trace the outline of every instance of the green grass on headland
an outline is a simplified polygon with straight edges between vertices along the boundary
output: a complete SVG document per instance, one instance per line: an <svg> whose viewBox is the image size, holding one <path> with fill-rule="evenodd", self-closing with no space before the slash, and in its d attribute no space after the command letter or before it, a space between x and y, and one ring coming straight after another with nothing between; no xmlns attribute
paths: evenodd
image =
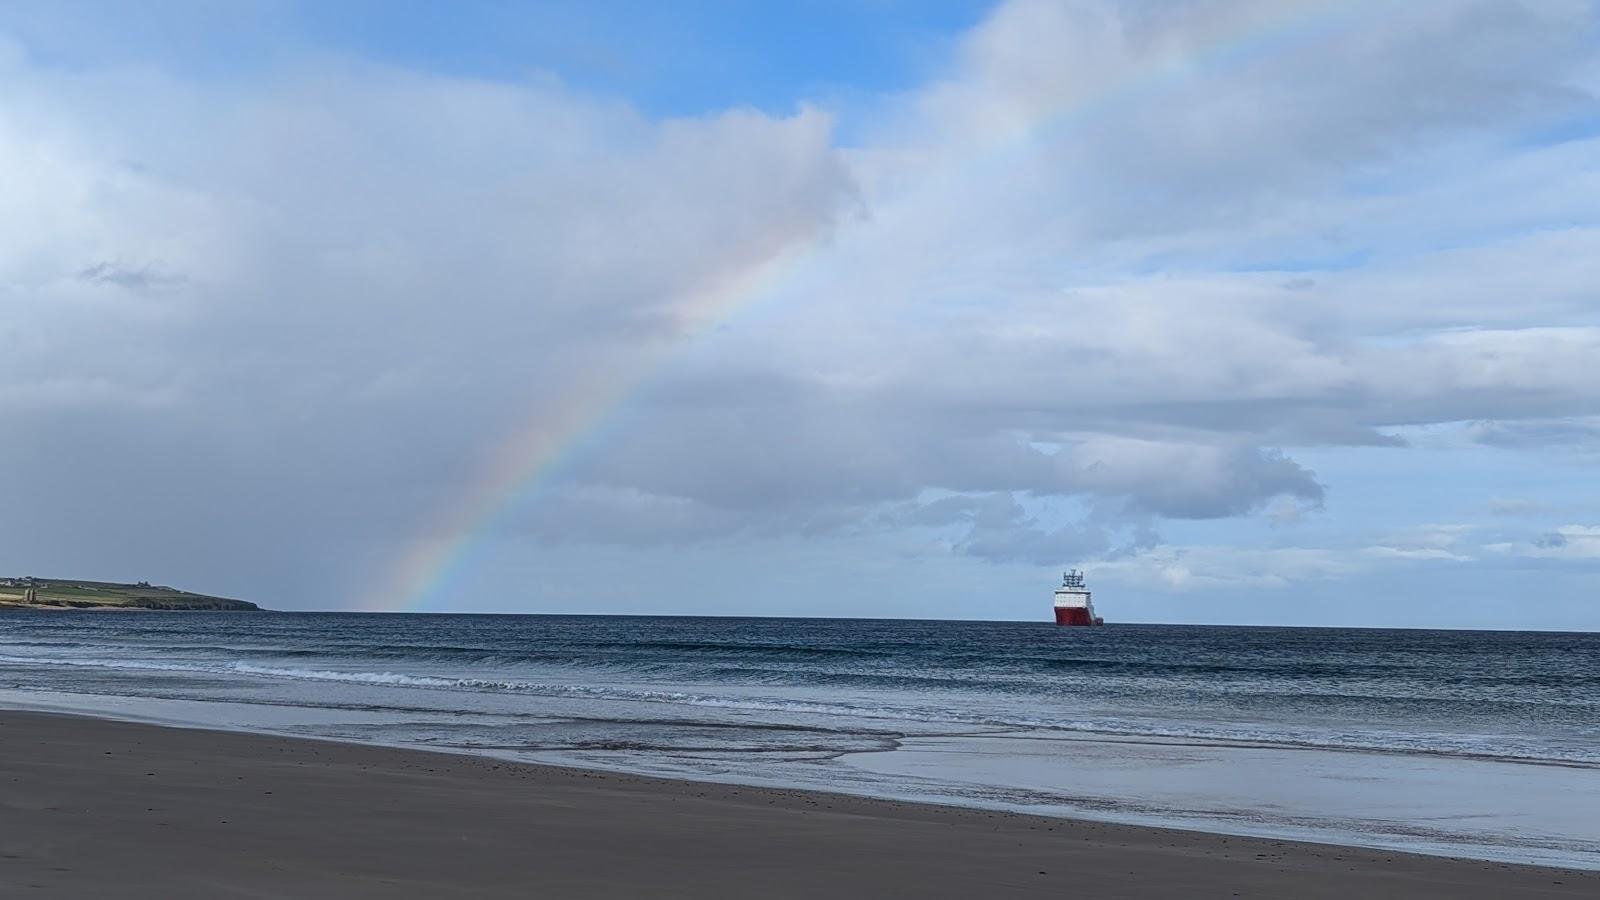
<svg viewBox="0 0 1600 900"><path fill-rule="evenodd" d="M193 593L166 586L153 586L144 582L132 584L88 581L75 579L0 577L0 608L79 609L225 610L230 611L258 611L259 607L251 602Z"/></svg>

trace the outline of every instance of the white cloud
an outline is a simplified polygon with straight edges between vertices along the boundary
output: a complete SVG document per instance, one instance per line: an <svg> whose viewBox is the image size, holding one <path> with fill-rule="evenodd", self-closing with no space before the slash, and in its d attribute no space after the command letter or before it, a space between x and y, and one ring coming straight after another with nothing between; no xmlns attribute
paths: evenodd
<svg viewBox="0 0 1600 900"><path fill-rule="evenodd" d="M1460 554L1438 547L1395 547L1376 545L1364 548L1362 552L1380 558L1407 560L1440 560L1458 562L1472 561L1473 557Z"/></svg>
<svg viewBox="0 0 1600 900"><path fill-rule="evenodd" d="M1224 546L1192 545L1185 546L1159 545L1126 558L1093 563L1089 569L1095 579L1148 590L1182 592L1218 589L1276 589L1303 582L1342 578L1358 573L1362 567L1344 554L1329 549L1298 547L1274 548L1247 548Z"/></svg>
<svg viewBox="0 0 1600 900"><path fill-rule="evenodd" d="M1600 526L1564 525L1536 537L1528 544L1518 548L1523 555L1535 558L1567 560L1600 560Z"/></svg>

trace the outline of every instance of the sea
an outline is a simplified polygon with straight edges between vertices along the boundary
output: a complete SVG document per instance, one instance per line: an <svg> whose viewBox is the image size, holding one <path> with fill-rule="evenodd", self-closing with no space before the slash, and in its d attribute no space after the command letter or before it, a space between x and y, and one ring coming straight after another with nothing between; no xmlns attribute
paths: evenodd
<svg viewBox="0 0 1600 900"><path fill-rule="evenodd" d="M1600 634L1124 625L1062 629L1046 623L812 619L400 614L15 611L0 615L0 706L438 750L688 779L803 788L1032 813L1387 848L1453 856L1600 869Z"/></svg>

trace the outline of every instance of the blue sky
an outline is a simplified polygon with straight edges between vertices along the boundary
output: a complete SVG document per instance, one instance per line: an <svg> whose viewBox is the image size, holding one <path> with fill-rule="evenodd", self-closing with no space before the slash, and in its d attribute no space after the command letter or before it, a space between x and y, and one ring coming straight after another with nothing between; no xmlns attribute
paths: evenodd
<svg viewBox="0 0 1600 900"><path fill-rule="evenodd" d="M171 582L287 608L1040 618L1060 567L1086 567L1106 617L1126 621L1600 628L1600 575L1600 5L1454 0L1414 8L1288 0L1013 0L1001 3L262 3L12 3L0 18L0 237L0 413L24 439L0 447L0 492L31 513L0 524L0 571Z"/></svg>
<svg viewBox="0 0 1600 900"><path fill-rule="evenodd" d="M136 9L117 3L22 3L11 11L13 31L41 61L88 68L113 63L153 64L208 80L257 76L325 55L447 75L512 81L552 74L576 90L620 97L649 115L700 115L744 105L782 114L806 102L838 101L911 89L940 68L962 33L982 20L992 3L812 0L793 4L597 2L527 3L481 0L450 4L415 1L348 0L340 3L280 2L203 3L175 0Z"/></svg>

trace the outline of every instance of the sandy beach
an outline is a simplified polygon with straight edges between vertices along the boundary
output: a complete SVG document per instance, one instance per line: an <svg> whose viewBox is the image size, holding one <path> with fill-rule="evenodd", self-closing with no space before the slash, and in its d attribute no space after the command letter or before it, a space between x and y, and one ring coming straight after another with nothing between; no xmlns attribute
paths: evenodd
<svg viewBox="0 0 1600 900"><path fill-rule="evenodd" d="M199 731L38 713L0 712L0 892L6 896L231 897L726 897L917 896L1425 898L1588 897L1600 895L1600 873L1438 858L1380 851L1056 819L790 791L684 782L507 763L485 758L236 733Z"/></svg>

